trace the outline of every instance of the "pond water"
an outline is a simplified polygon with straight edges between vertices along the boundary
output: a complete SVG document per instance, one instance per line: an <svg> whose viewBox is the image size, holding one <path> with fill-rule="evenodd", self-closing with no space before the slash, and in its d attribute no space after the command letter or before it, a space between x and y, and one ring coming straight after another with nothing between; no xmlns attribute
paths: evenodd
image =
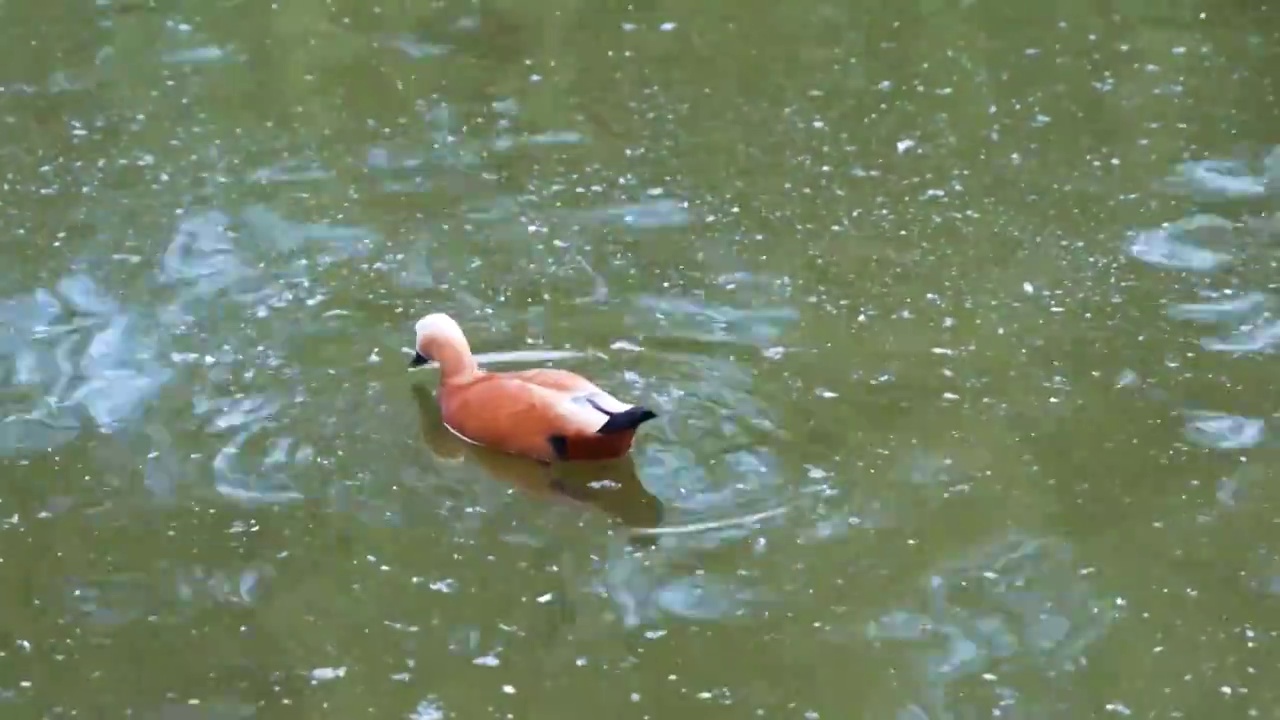
<svg viewBox="0 0 1280 720"><path fill-rule="evenodd" d="M1275 717L1280 706L1280 558L1276 367L1280 241L1280 12L1256 3L1017 3L980 0L604 3L101 0L0 5L0 242L0 679L0 708L14 718L898 718ZM491 368L562 366L658 411L626 463L552 470L475 450L443 431L432 399L436 370L407 370L414 319L433 310L453 314Z"/></svg>

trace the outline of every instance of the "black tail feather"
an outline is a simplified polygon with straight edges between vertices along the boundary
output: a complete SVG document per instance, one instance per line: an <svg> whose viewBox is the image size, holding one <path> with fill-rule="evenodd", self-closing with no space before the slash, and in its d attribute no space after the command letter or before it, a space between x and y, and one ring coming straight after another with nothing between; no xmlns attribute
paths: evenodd
<svg viewBox="0 0 1280 720"><path fill-rule="evenodd" d="M634 429L644 423L657 417L656 413L642 406L636 406L618 413L610 414L609 418L596 432L603 435L618 433Z"/></svg>

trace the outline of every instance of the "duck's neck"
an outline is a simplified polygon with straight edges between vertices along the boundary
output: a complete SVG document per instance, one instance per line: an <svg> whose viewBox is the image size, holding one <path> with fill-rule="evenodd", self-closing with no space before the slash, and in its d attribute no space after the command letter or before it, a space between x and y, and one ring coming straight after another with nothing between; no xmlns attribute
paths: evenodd
<svg viewBox="0 0 1280 720"><path fill-rule="evenodd" d="M480 371L469 347L465 344L459 345L449 344L436 349L433 355L441 367L441 383L458 383L467 382L474 378Z"/></svg>

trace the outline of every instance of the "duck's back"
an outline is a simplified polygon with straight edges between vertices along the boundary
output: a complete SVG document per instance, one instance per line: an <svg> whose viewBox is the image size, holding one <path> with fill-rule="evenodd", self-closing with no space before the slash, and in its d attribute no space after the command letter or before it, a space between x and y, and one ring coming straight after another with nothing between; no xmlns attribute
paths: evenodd
<svg viewBox="0 0 1280 720"><path fill-rule="evenodd" d="M603 392L598 386L580 375L569 371L552 368L539 368L528 370L496 374L499 378L503 376L516 380L529 383L549 390L566 393L586 393Z"/></svg>

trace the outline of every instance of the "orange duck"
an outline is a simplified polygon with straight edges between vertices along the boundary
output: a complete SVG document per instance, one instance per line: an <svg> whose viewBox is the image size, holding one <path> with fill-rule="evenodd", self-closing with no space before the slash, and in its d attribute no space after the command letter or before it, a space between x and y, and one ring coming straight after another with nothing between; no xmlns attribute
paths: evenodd
<svg viewBox="0 0 1280 720"><path fill-rule="evenodd" d="M409 367L419 367L435 360L442 372L437 397L444 426L471 443L544 462L616 459L629 453L637 428L657 415L645 407L624 403L585 378L569 371L547 368L512 372L492 373L480 370L460 325L444 313L427 314L416 323L416 351Z"/></svg>
<svg viewBox="0 0 1280 720"><path fill-rule="evenodd" d="M451 465L465 461L478 465L494 479L505 482L533 496L556 500L563 499L591 506L620 521L628 528L653 528L661 525L665 507L661 500L648 491L640 480L633 459L628 456L606 463L579 463L555 465L533 462L526 458L479 447L460 438L441 422L440 410L431 392L421 384L414 383L411 390L417 403L422 436L432 455L443 463Z"/></svg>

